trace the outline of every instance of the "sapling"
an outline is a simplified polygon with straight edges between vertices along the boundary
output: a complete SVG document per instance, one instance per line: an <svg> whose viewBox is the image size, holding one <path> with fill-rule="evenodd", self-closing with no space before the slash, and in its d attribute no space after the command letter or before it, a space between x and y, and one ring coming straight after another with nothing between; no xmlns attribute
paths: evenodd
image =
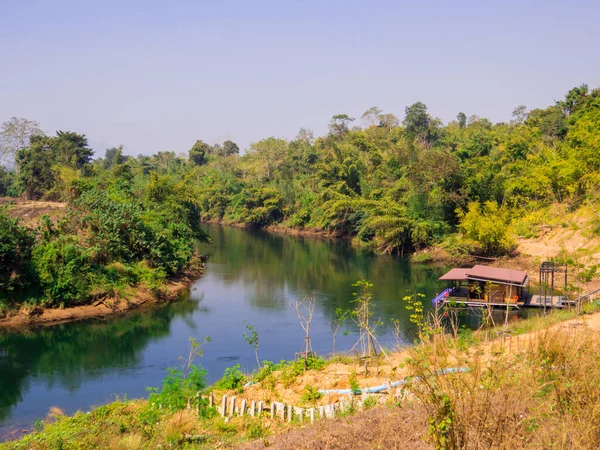
<svg viewBox="0 0 600 450"><path fill-rule="evenodd" d="M342 308L336 308L335 313L335 318L331 321L330 325L330 329L332 333L333 337L333 354L335 357L336 351L336 346L337 334L343 324L350 315L350 311L346 310L342 310Z"/></svg>
<svg viewBox="0 0 600 450"><path fill-rule="evenodd" d="M291 304L292 308L295 310L301 325L301 326L305 332L305 339L300 353L304 355L304 365L306 371L308 358L313 354L311 341L310 338L310 329L314 312L315 302L315 298L313 293L310 294L299 301L297 300L295 304Z"/></svg>
<svg viewBox="0 0 600 450"><path fill-rule="evenodd" d="M259 344L259 335L255 328L250 324L244 321L246 331L243 335L244 339L249 345L253 347L255 354L257 365L260 370L261 366L258 354Z"/></svg>

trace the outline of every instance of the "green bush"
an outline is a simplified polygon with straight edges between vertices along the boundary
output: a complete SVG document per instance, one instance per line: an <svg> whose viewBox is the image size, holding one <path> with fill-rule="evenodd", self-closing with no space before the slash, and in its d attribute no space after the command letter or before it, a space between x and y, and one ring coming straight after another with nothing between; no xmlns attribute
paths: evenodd
<svg viewBox="0 0 600 450"><path fill-rule="evenodd" d="M245 378L243 374L240 369L240 364L236 364L235 366L226 368L223 376L215 385L216 388L226 390L241 390Z"/></svg>
<svg viewBox="0 0 600 450"><path fill-rule="evenodd" d="M6 214L4 209L0 209L0 298L8 298L16 292L21 292L34 281L34 275L31 263L31 257L33 248L35 241L35 233L20 225L17 219L10 219Z"/></svg>
<svg viewBox="0 0 600 450"><path fill-rule="evenodd" d="M60 236L56 240L39 244L32 252L32 257L45 301L51 305L74 305L83 303L89 298L93 268L91 263L89 250L82 248L76 236Z"/></svg>

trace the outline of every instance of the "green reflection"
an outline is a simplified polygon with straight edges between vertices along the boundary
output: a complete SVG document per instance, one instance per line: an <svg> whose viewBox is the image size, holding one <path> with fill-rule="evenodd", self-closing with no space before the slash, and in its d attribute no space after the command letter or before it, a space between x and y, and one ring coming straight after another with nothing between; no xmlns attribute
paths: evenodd
<svg viewBox="0 0 600 450"><path fill-rule="evenodd" d="M50 386L57 384L70 391L78 389L82 383L97 376L100 369L131 366L138 363L146 346L151 342L168 334L170 330L171 323L175 317L190 317L198 307L199 303L185 300L155 307L148 310L131 313L124 317L101 320L84 321L27 330L0 330L0 422L9 415L11 407L21 401L30 379L40 377Z"/></svg>

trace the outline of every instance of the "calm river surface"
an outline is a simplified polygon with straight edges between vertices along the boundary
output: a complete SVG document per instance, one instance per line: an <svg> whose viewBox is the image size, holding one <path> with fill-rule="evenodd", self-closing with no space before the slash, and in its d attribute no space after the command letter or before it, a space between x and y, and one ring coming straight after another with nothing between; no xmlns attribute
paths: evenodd
<svg viewBox="0 0 600 450"><path fill-rule="evenodd" d="M199 361L208 371L208 381L213 382L221 376L226 367L239 363L245 371L252 371L256 364L253 350L243 339L244 319L259 331L259 353L262 360L292 359L303 343L303 332L290 304L313 290L317 299L312 336L314 350L321 354L331 353L332 338L329 326L336 308L350 308L354 282L366 278L374 284L375 318L381 318L385 324L377 330L381 344L392 344L394 340L388 323L391 318L400 318L406 331L411 329L401 298L409 291L424 292L426 306L441 287L437 280L443 269L430 266L410 264L404 259L388 256L378 256L351 247L344 242L278 235L207 224L206 229L213 239L213 244L202 246L209 258L204 276L194 283L188 295L180 301L117 318L87 321L21 331L0 330L0 439L10 431L31 427L35 420L44 418L50 407L57 406L69 414L114 400L116 396L134 398L147 396L146 387L159 385L167 367L179 365L178 357L186 354L190 335L201 340L208 335L213 340L204 346L205 354ZM348 324L349 335L338 334L337 351L350 349L357 339L356 331Z"/></svg>

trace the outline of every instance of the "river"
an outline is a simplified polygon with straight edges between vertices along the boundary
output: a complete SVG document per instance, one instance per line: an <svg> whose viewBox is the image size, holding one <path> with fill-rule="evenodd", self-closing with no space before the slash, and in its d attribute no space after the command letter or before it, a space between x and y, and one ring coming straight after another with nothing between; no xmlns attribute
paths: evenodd
<svg viewBox="0 0 600 450"><path fill-rule="evenodd" d="M205 273L179 301L114 318L92 320L24 330L0 330L0 438L15 430L30 429L35 421L45 417L50 407L57 406L69 414L111 401L118 397L137 398L147 396L147 386L159 386L167 368L179 365L178 356L186 355L190 336L201 340L210 335L211 341L203 346L205 355L198 361L208 372L208 383L221 377L226 367L239 363L245 371L251 372L256 366L254 351L243 339L245 320L259 332L259 355L262 360L292 359L302 346L304 335L291 304L313 291L316 301L311 337L314 350L324 356L332 351L331 321L337 308L351 309L355 282L364 278L373 283L374 318L383 320L377 331L379 341L386 346L395 343L389 320L396 317L401 321L403 333L411 333L411 325L401 297L411 292L424 293L426 307L441 286L436 280L444 269L411 263L399 257L378 255L352 247L346 242L284 235L206 224L206 230L214 241L209 245L203 245L202 250L208 257ZM349 321L338 335L337 351L350 350L357 338L356 330Z"/></svg>

